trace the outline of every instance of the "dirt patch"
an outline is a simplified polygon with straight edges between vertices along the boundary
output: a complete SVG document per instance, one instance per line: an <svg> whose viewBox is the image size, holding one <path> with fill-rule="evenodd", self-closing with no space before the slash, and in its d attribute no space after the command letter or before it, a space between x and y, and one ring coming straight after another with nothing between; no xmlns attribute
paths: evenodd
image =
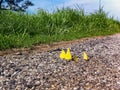
<svg viewBox="0 0 120 90"><path fill-rule="evenodd" d="M104 38L110 36L116 37L120 37L120 34L115 34L115 35L101 36L94 37L88 38L79 39L70 41L67 41L55 42L51 44L41 44L34 46L33 46L30 48L17 48L9 49L2 51L0 51L0 56L6 55L9 54L22 54L27 53L40 52L52 50L56 50L55 49L68 47L74 44L76 44L87 40L98 39Z"/></svg>

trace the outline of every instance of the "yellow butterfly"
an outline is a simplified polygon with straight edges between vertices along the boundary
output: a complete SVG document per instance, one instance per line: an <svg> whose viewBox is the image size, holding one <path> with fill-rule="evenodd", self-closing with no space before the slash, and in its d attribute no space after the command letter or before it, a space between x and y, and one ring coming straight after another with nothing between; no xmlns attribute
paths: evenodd
<svg viewBox="0 0 120 90"><path fill-rule="evenodd" d="M73 56L73 60L77 63L78 63L78 56L74 54Z"/></svg>
<svg viewBox="0 0 120 90"><path fill-rule="evenodd" d="M61 54L60 52L60 57L61 59L65 59L65 52L62 48Z"/></svg>
<svg viewBox="0 0 120 90"><path fill-rule="evenodd" d="M68 47L67 52L66 54L64 50L61 51L60 56L61 59L66 59L68 61L72 60L72 55L70 49Z"/></svg>
<svg viewBox="0 0 120 90"><path fill-rule="evenodd" d="M86 52L83 52L83 59L85 60L89 60L89 58Z"/></svg>
<svg viewBox="0 0 120 90"><path fill-rule="evenodd" d="M65 56L65 58L67 61L72 60L72 55L70 49L68 47L67 52Z"/></svg>

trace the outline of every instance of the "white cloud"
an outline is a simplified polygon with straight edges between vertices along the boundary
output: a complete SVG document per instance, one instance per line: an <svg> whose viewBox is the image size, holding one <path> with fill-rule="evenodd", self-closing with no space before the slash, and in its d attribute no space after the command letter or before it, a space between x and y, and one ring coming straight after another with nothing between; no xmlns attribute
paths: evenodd
<svg viewBox="0 0 120 90"><path fill-rule="evenodd" d="M99 1L97 0L67 0L65 3L58 5L59 8L64 7L77 8L79 8L75 5L79 5L80 8L83 8L86 13L90 13L95 11L99 9Z"/></svg>
<svg viewBox="0 0 120 90"><path fill-rule="evenodd" d="M68 0L68 1L60 5L62 6L69 7L73 6L72 7L77 4L80 5L85 4L89 4L95 2L97 0Z"/></svg>
<svg viewBox="0 0 120 90"><path fill-rule="evenodd" d="M103 0L102 3L104 7L104 10L110 14L110 15L114 16L114 17L119 19L120 21L120 2L119 4L120 0Z"/></svg>
<svg viewBox="0 0 120 90"><path fill-rule="evenodd" d="M99 0L61 0L61 2L58 0L54 1L56 0L34 0L35 4L35 6L29 8L29 10L31 10L33 12L37 11L39 7L40 8L41 8L49 10L49 11L56 8L57 7L59 8L64 7L68 7L75 8L75 5L79 5L87 12L94 12L94 11L99 9ZM114 16L116 18L118 17L120 21L120 0L101 0L102 4L103 7L106 12L109 12L109 15Z"/></svg>
<svg viewBox="0 0 120 90"><path fill-rule="evenodd" d="M63 7L70 7L75 8L73 7L77 4L83 6L84 10L88 12L92 12L96 10L98 10L99 6L99 0L70 0L61 5L60 3L59 7L65 6ZM115 18L120 20L120 2L119 4L120 0L101 0L102 5L105 11L109 13L110 16L114 16Z"/></svg>

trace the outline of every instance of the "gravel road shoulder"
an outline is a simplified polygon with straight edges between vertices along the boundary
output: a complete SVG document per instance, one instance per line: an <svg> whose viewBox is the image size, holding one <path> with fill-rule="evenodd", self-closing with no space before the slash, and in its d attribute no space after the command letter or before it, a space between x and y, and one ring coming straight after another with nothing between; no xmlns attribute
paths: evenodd
<svg viewBox="0 0 120 90"><path fill-rule="evenodd" d="M32 51L27 50L23 52L17 52L10 54L4 54L6 53L1 54L0 59L0 90L120 90L120 34L110 36L95 38L79 40L76 40L76 42L71 42L63 44L56 45L55 47L46 45L45 48L41 49L40 50L40 46L37 46L32 49L36 49L34 50L30 50ZM69 47L71 50L72 54L76 54L79 58L79 62L77 63L73 61L67 62L69 61L61 60L59 56L61 49L64 49ZM86 51L89 57L90 57L89 61L84 61L82 55L83 51Z"/></svg>

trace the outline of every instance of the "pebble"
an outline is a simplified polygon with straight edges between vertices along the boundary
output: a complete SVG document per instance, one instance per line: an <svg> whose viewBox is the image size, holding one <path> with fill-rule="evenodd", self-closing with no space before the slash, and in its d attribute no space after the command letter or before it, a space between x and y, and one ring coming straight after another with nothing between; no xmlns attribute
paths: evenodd
<svg viewBox="0 0 120 90"><path fill-rule="evenodd" d="M34 85L37 86L41 85L40 84L40 81L35 81Z"/></svg>

